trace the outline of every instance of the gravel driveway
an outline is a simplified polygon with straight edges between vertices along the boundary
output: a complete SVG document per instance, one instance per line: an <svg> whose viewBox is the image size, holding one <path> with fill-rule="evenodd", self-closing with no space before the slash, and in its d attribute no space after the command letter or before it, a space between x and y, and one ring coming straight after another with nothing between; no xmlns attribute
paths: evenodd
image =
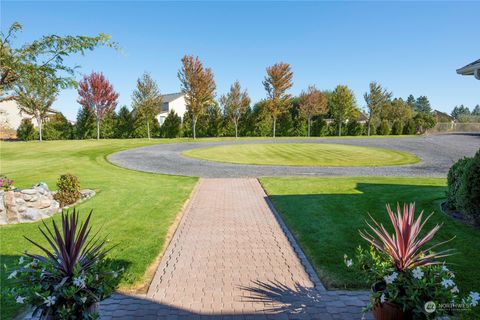
<svg viewBox="0 0 480 320"><path fill-rule="evenodd" d="M399 138L331 138L250 140L162 144L132 149L112 154L107 158L114 164L131 169L149 172L189 176L222 178L231 177L293 176L420 176L445 177L451 165L457 160L465 156L473 156L480 147L480 134L450 134L446 135L439 135ZM192 159L182 155L183 151L197 148L233 144L261 144L264 143L330 143L361 146L381 147L395 149L413 153L423 160L417 164L397 166L367 167L311 167L254 165L231 164Z"/></svg>

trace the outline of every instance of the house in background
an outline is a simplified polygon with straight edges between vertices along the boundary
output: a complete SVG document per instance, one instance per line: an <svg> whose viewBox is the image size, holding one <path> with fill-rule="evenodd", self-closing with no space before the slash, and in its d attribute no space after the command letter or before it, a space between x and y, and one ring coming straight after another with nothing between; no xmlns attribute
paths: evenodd
<svg viewBox="0 0 480 320"><path fill-rule="evenodd" d="M162 95L163 104L160 112L157 116L158 121L161 126L167 117L169 112L173 110L183 121L184 116L187 110L186 106L185 97L183 93L173 93L169 94Z"/></svg>
<svg viewBox="0 0 480 320"><path fill-rule="evenodd" d="M437 122L440 123L452 123L454 122L454 118L448 114L440 111L438 110L434 110L433 113L434 117L435 117Z"/></svg>
<svg viewBox="0 0 480 320"><path fill-rule="evenodd" d="M33 117L21 112L17 104L13 99L9 101L5 101L0 103L0 139L7 139L16 137L16 131L20 124L23 119L31 119L34 126L37 127L37 122ZM59 112L55 110L52 110L49 115L52 115ZM48 122L48 115L46 120Z"/></svg>

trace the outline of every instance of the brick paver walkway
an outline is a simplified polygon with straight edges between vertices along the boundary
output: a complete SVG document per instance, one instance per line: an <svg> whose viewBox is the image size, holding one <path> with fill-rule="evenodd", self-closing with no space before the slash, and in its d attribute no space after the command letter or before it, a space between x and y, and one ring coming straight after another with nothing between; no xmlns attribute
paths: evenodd
<svg viewBox="0 0 480 320"><path fill-rule="evenodd" d="M165 253L146 295L129 296L117 294L102 303L100 310L103 319L128 319L132 318L167 319L214 318L237 319L362 319L361 309L368 299L367 293L355 292L326 291L318 279L312 268L277 214L271 207L263 190L256 179L201 179L194 192L178 228Z"/></svg>

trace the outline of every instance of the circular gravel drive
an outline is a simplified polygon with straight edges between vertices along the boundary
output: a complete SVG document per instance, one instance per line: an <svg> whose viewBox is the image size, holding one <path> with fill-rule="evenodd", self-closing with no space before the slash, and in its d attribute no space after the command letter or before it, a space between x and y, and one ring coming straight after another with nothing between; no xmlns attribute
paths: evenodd
<svg viewBox="0 0 480 320"><path fill-rule="evenodd" d="M473 156L480 147L480 135L472 134L449 134L447 135L439 135L399 138L332 138L247 140L231 141L160 144L132 149L112 154L107 158L114 164L130 169L157 173L203 177L251 177L274 176L418 176L445 177L451 165L457 160L466 156ZM224 163L193 159L182 155L183 151L199 148L236 144L264 144L267 143L322 143L387 148L409 152L413 153L422 160L418 163L410 165L369 167L327 167L291 166L248 165Z"/></svg>

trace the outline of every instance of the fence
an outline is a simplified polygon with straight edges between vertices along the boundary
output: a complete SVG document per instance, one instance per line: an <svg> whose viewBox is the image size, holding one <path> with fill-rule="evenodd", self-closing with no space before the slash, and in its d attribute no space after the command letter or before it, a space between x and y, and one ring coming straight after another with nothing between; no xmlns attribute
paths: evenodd
<svg viewBox="0 0 480 320"><path fill-rule="evenodd" d="M446 123L438 123L431 129L427 130L427 133L432 133L430 134L439 133L454 133L458 132L458 133L462 132L473 133L480 133L480 123L463 123L450 122Z"/></svg>

